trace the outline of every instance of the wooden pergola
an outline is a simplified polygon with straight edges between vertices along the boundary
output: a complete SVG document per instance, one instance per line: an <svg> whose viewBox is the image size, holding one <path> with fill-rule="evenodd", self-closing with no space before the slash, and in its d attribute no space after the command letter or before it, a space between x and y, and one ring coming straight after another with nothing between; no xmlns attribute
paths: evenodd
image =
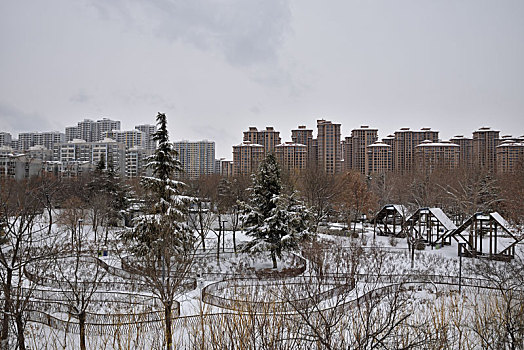
<svg viewBox="0 0 524 350"><path fill-rule="evenodd" d="M440 208L420 208L407 219L403 227L403 230L412 244L420 242L434 246L438 244L447 245L451 245L451 235L457 227Z"/></svg>
<svg viewBox="0 0 524 350"><path fill-rule="evenodd" d="M378 235L391 235L398 236L402 231L402 227L405 222L405 216L407 212L406 206L398 205L391 204L389 205L385 205L375 216L372 220L374 227L374 234L377 234L377 228L378 230Z"/></svg>
<svg viewBox="0 0 524 350"><path fill-rule="evenodd" d="M515 254L515 246L521 241L523 237L518 237L511 231L509 223L497 212L487 214L481 213L475 213L454 231L451 235L457 242L463 243L459 249L459 256L478 257L486 257L497 260L508 260L514 258Z"/></svg>

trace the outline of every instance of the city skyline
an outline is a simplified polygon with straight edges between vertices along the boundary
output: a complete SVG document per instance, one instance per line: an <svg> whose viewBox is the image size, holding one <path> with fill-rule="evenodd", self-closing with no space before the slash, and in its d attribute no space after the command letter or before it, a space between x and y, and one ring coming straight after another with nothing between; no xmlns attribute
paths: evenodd
<svg viewBox="0 0 524 350"><path fill-rule="evenodd" d="M271 128L280 133L281 144L292 141L292 130L296 129L300 126L305 126L313 131L313 136L317 138L317 129L316 120L313 120L311 124L305 123L299 124L288 130L284 130L271 126L254 125L254 123L244 127L239 127L237 138L237 142L225 146L220 144L214 139L200 138L190 139L182 137L180 138L174 138L170 130L170 141L174 143L186 141L192 142L207 141L215 142L217 152L216 159L222 159L233 160L233 147L243 142L242 134L246 129L253 128L259 128L261 132L266 128ZM524 129L520 130L513 130L513 132L507 132L492 125L474 127L470 133L456 131L447 133L450 137L443 137L443 131L437 127L418 127L407 126L399 127L390 132L381 131L380 128L375 128L371 125L364 125L373 129L377 129L378 133L378 142L402 129L409 129L414 131L424 129L428 129L439 134L439 140L444 141L448 141L457 136L468 138L472 138L473 134L480 129L486 127L500 132L500 137L509 136L515 138L524 136ZM348 125L344 128L344 124L338 123L341 124L341 142L346 137L351 136L353 131L361 129L362 125L356 126L349 129ZM23 131L19 133L32 133L57 132L64 133L67 128L74 126L74 122L60 130L39 130ZM133 131L136 126L129 126L122 122L121 130L124 131ZM18 133L8 130L4 130L0 129L0 132L6 132L12 134L12 140L17 139ZM218 153L218 149L230 149L230 154L226 156ZM108 118L113 119L108 116L105 116L98 119ZM94 121L98 118L91 119L87 118L85 119ZM455 140L451 142L457 143ZM344 130L348 131L345 134ZM121 122L121 120L116 121Z"/></svg>
<svg viewBox="0 0 524 350"><path fill-rule="evenodd" d="M342 124L342 137L348 136L353 128L364 125L379 129L379 139L403 127L417 129L428 127L439 130L442 140L460 134L470 135L478 127L490 126L508 135L524 129L524 65L524 24L521 20L524 10L523 1L505 0L500 2L469 0L459 2L417 1L375 2L335 1L328 4L302 0L256 1L195 1L185 4L175 1L116 1L84 0L74 3L63 0L46 2L5 2L0 5L0 44L4 50L0 60L0 129L15 133L42 130L60 130L78 120L108 118L122 121L124 130L139 124L154 124L154 117L158 111L167 113L172 141L209 139L217 143L217 156L232 159L231 146L240 142L238 135L250 126L262 127L271 126L282 132L282 142L291 140L286 131L303 124L312 129L319 118Z"/></svg>

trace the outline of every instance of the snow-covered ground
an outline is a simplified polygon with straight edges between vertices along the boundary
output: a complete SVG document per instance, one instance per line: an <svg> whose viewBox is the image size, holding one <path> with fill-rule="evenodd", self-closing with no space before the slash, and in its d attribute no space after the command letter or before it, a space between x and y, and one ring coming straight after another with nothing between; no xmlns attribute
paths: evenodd
<svg viewBox="0 0 524 350"><path fill-rule="evenodd" d="M436 249L429 247L412 255L405 239L374 235L372 227L356 224L357 237L352 237L342 224L329 224L328 231L335 234L318 234L319 245L314 260L305 251L288 254L279 263L279 271L299 269L305 258L305 270L300 277L267 280L256 272L271 268L270 255L262 253L251 255L233 251L232 233L228 230L217 254L216 236L210 232L206 240L206 251L198 250L190 275L196 279L196 288L179 293L178 298L180 319L175 318L175 340L187 342L198 318L218 319L216 315L224 313L239 313L231 310L236 302L269 303L278 301L289 302L291 293L300 301L316 295L324 295L316 302L317 308L326 309L343 305L373 290L382 288L394 282L376 276L407 276L423 284L417 276L459 276L476 278L475 260L464 258L460 262L456 243ZM75 259L71 251L71 236L64 232L64 228L54 224L51 237L43 229L40 237L34 237L40 246L59 248L64 254L27 265L28 276L39 277L25 283L25 288L36 288L33 296L35 309L59 320L53 324L42 318L33 322L29 319L27 330L27 341L33 349L73 349L78 347L78 335L73 324L78 323L71 308L76 305L79 294L89 296L91 301L86 309L90 316L86 320L103 320L99 325L87 327L89 349L145 348L162 348L163 331L161 302L145 282L122 269L121 258L125 256L118 239L121 229L114 229L108 232L108 241L104 241L105 233L98 232L97 243L91 226L84 225L80 228L84 241L81 255L88 258ZM432 279L433 287L414 287L411 297L417 301L409 305L419 312L434 312L438 292L457 291L456 285L442 286L438 280ZM354 278L355 289L343 289L330 293L338 281L349 283L349 278ZM222 308L219 302L207 303L202 292L208 286L209 300L229 299L228 308ZM243 232L236 232L237 246L251 239ZM524 247L521 243L515 251L518 256L523 257ZM467 289L459 298L469 298ZM446 299L437 302L445 304L454 302ZM62 324L71 324L70 328L63 328ZM128 320L135 320L133 325L127 324ZM319 270L325 278L318 278ZM125 314L135 316L126 319ZM98 258L105 264L97 263Z"/></svg>

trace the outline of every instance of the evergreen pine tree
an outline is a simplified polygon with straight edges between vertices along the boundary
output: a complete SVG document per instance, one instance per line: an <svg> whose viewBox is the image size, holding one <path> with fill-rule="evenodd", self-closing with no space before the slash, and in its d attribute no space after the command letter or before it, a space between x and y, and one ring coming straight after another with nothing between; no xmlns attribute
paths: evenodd
<svg viewBox="0 0 524 350"><path fill-rule="evenodd" d="M158 145L153 154L148 159L147 167L152 169L153 176L141 178L141 184L150 192L150 197L146 204L146 214L138 218L134 230L131 234L127 234L127 238L133 238L133 251L140 255L165 250L166 247L177 252L183 252L190 249L194 242L193 236L185 222L186 211L189 198L180 194L184 183L172 179L176 171L182 171L180 163L177 159L177 152L169 141L166 115L158 112L157 119L158 130L153 135L153 140L157 141Z"/></svg>
<svg viewBox="0 0 524 350"><path fill-rule="evenodd" d="M309 214L305 206L296 199L294 194L290 195L284 194L280 176L280 170L273 154L269 154L261 164L258 171L253 177L253 184L250 202L247 206L245 221L247 228L247 234L254 239L245 246L246 251L269 251L272 260L273 268L277 268L277 258L281 258L282 251L296 248L298 244L309 232Z"/></svg>
<svg viewBox="0 0 524 350"><path fill-rule="evenodd" d="M158 142L158 146L153 155L149 157L147 166L152 169L153 176L141 178L141 183L149 191L150 197L145 209L148 214L143 215L136 220L134 230L124 235L135 254L134 264L136 270L151 289L153 294L159 298L164 308L165 344L167 349L172 349L172 317L174 309L175 297L181 290L183 284L186 279L193 261L195 237L186 223L188 202L190 198L182 195L181 190L184 183L173 180L174 172L181 169L177 154L168 138L166 114L158 113L157 119L158 131L153 135L153 139Z"/></svg>

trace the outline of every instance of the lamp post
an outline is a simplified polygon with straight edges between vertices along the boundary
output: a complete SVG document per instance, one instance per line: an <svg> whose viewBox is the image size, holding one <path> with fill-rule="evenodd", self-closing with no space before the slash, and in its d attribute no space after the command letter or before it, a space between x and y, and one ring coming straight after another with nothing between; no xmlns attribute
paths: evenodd
<svg viewBox="0 0 524 350"><path fill-rule="evenodd" d="M82 243L81 235L81 231L82 227L83 219L80 218L78 221L78 233L77 237L78 241L78 249L80 253L81 251L81 241Z"/></svg>
<svg viewBox="0 0 524 350"><path fill-rule="evenodd" d="M459 243L459 293L461 293L462 271L462 258L465 245L465 243Z"/></svg>
<svg viewBox="0 0 524 350"><path fill-rule="evenodd" d="M228 221L226 220L222 220L222 240L223 252L225 252L225 223Z"/></svg>

